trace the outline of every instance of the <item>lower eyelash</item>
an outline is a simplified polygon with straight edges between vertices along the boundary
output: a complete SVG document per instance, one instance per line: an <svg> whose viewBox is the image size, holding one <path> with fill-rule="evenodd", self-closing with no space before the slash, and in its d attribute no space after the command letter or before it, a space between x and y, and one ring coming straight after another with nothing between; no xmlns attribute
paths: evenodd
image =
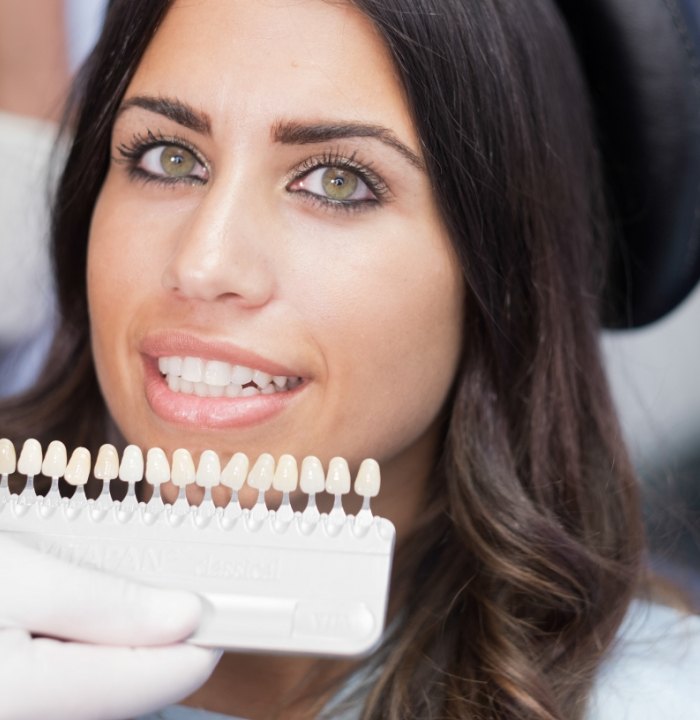
<svg viewBox="0 0 700 720"><path fill-rule="evenodd" d="M295 191L295 193L307 197L309 201L315 204L322 209L332 211L340 211L350 213L363 211L378 208L381 204L380 199L350 200L335 200L318 195L302 189Z"/></svg>

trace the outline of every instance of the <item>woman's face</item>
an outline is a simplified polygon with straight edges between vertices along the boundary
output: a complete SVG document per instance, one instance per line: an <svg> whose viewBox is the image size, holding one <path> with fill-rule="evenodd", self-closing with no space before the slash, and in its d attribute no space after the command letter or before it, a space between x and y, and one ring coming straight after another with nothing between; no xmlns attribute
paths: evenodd
<svg viewBox="0 0 700 720"><path fill-rule="evenodd" d="M417 136L387 51L368 20L351 6L317 0L202 0L175 3L148 49L126 93L114 126L110 167L93 216L89 244L88 279L93 349L99 380L110 411L126 439L143 447L188 448L195 453L210 447L226 458L233 452L316 455L326 462L334 455L345 456L354 468L363 457L375 457L383 466L383 480L405 490L421 474L424 481L439 443L436 419L451 386L460 354L463 294L459 271L432 195Z"/></svg>

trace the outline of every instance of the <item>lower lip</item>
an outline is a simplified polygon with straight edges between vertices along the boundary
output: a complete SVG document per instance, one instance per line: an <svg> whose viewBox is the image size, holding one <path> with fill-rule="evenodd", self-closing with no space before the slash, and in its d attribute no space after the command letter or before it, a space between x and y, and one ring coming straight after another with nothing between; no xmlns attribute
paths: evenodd
<svg viewBox="0 0 700 720"><path fill-rule="evenodd" d="M249 397L230 398L226 397L204 397L171 391L165 379L160 373L153 358L145 358L145 392L147 401L154 413L167 422L202 429L220 429L241 428L260 424L273 418L285 410L306 386L305 382L294 389L267 395L260 394Z"/></svg>

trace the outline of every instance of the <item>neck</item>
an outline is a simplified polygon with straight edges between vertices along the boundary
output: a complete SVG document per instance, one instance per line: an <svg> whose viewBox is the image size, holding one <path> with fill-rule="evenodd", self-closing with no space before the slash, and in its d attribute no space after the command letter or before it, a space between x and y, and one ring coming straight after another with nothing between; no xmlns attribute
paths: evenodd
<svg viewBox="0 0 700 720"><path fill-rule="evenodd" d="M281 716L286 720L312 720L337 691L344 677L362 662L303 657L231 654L224 655L210 679L182 704L252 720L265 720ZM440 437L436 423L410 450L382 466L382 490L372 503L373 513L390 519L397 528L397 548L420 522L425 506L426 489L430 480ZM393 615L401 605L401 598L392 593L389 615Z"/></svg>

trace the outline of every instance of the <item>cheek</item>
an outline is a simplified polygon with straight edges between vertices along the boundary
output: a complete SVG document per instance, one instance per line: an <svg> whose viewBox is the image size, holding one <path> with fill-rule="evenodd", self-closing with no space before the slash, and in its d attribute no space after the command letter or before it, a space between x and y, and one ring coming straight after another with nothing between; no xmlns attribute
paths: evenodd
<svg viewBox="0 0 700 720"><path fill-rule="evenodd" d="M111 387L124 386L124 378L128 375L126 349L130 322L148 289L158 279L153 277L154 259L148 256L143 230L137 220L139 214L126 209L115 193L108 178L94 210L90 231L87 264L87 283L93 353L98 377L106 395Z"/></svg>
<svg viewBox="0 0 700 720"><path fill-rule="evenodd" d="M447 240L428 230L422 238L415 230L411 243L393 242L385 235L384 246L393 251L380 257L367 252L353 255L327 272L334 278L333 288L327 285L317 297L315 313L315 335L323 339L328 375L326 402L335 414L333 426L338 436L351 438L368 454L374 453L380 461L393 456L412 444L432 425L446 400L456 372L462 345L464 295L460 272Z"/></svg>

